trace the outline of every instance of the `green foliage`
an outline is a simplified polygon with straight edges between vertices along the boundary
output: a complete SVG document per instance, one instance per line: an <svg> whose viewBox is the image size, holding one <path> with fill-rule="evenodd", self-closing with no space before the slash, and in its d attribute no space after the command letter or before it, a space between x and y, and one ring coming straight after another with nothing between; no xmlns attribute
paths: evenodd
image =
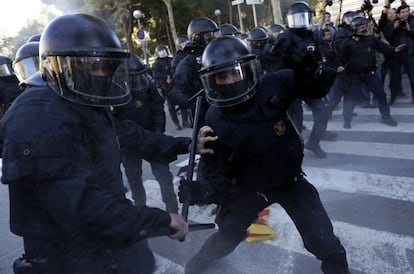
<svg viewBox="0 0 414 274"><path fill-rule="evenodd" d="M38 19L40 20L29 20L26 26L21 29L16 36L12 37L3 37L0 41L0 52L8 56L13 59L19 47L26 43L28 39L32 36L36 34L41 33L44 28L46 23L49 20L44 20Z"/></svg>
<svg viewBox="0 0 414 274"><path fill-rule="evenodd" d="M156 45L161 44L167 45L173 49L173 39L171 36L170 24L166 5L163 0L70 0L41 0L47 4L54 4L56 7L64 12L81 11L91 13L105 19L113 28L117 33L126 48L138 53L142 53L136 35L138 28L137 20L132 15L133 11L137 9L141 10L145 17L141 19L142 28L146 31L148 39L148 45L149 53L153 53ZM189 22L195 18L200 17L208 17L214 20L218 23L231 23L239 27L239 18L237 7L231 5L231 0L171 0L172 4L176 31L178 35L186 34ZM32 34L41 32L45 24L35 22L21 30L17 37L3 38L0 43L0 49L3 53L7 52L14 54L18 47L28 39ZM258 24L267 27L273 23L273 12L271 0L265 0L263 4L255 6ZM253 10L251 5L244 4L240 6L245 31L251 30L254 26ZM283 19L289 7L296 0L280 0L280 5L282 13ZM321 0L309 0L309 4L317 11L321 8ZM213 14L216 9L221 10L221 15L218 17Z"/></svg>

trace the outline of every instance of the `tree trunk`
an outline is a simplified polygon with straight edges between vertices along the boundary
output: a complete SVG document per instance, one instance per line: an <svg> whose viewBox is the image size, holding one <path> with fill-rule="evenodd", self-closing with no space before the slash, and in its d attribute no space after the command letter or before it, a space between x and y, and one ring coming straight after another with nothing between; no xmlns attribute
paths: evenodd
<svg viewBox="0 0 414 274"><path fill-rule="evenodd" d="M133 48L132 37L131 38L132 32L132 14L127 10L125 10L123 14L126 14L121 17L124 33L125 31L126 42L128 51L132 53L133 52Z"/></svg>
<svg viewBox="0 0 414 274"><path fill-rule="evenodd" d="M174 42L174 48L175 52L177 50L176 47L175 42L177 38L177 34L175 26L174 16L173 13L172 0L162 0L167 7L168 14L169 18L171 32Z"/></svg>
<svg viewBox="0 0 414 274"><path fill-rule="evenodd" d="M278 0L271 0L272 7L273 13L274 23L281 24L283 24L283 20L280 5L280 1Z"/></svg>

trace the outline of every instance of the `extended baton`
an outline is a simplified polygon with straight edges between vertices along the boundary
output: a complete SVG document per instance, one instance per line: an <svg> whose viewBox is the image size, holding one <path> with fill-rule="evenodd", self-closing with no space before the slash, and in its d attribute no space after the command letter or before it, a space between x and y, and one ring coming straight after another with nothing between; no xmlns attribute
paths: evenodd
<svg viewBox="0 0 414 274"><path fill-rule="evenodd" d="M167 228L162 228L151 231L148 231L144 230L140 231L140 236L144 238L151 238L163 236L168 236L173 234L177 231L169 227ZM203 230L216 228L214 223L200 224L196 223L198 224L189 224L189 232Z"/></svg>
<svg viewBox="0 0 414 274"><path fill-rule="evenodd" d="M195 161L196 150L199 119L202 101L203 100L202 96L198 96L196 100L196 104L194 118L192 136L192 141L190 149L189 160L187 171L187 181L192 182L193 180L194 169ZM191 193L189 192L185 198L182 208L181 214L186 222L188 218L188 212L191 200ZM213 223L202 224L202 225L210 228L216 225ZM186 239L184 237L178 240L182 242Z"/></svg>

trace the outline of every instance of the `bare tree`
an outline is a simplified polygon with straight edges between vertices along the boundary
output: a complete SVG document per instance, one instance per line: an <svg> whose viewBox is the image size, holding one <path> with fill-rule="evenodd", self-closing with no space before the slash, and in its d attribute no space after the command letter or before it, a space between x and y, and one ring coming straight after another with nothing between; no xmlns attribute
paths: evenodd
<svg viewBox="0 0 414 274"><path fill-rule="evenodd" d="M174 17L173 13L172 0L162 0L163 2L167 7L168 14L169 18L170 28L172 35L174 41L175 41L177 37L177 33L176 31ZM174 48L176 51L176 46L174 42Z"/></svg>

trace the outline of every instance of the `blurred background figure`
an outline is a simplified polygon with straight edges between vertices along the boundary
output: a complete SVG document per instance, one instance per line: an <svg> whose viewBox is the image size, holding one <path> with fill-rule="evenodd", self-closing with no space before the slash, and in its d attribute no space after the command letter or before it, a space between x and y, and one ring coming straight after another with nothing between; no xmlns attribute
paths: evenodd
<svg viewBox="0 0 414 274"><path fill-rule="evenodd" d="M130 83L132 100L128 104L115 108L113 112L116 117L122 120L130 120L148 130L159 133L165 133L165 123L164 100L157 91L148 74L147 68L136 54L131 54L129 62ZM142 179L142 167L143 159L134 151L129 151L121 147L122 155L122 161L135 205L146 205L146 194ZM178 205L173 186L173 176L170 171L168 163L162 163L150 162L152 171L160 186L162 199L166 206L166 211L172 213L178 213Z"/></svg>
<svg viewBox="0 0 414 274"><path fill-rule="evenodd" d="M281 32L286 29L285 28L283 25L275 23L270 26L268 32L269 39L269 43L275 41L276 38L279 34Z"/></svg>
<svg viewBox="0 0 414 274"><path fill-rule="evenodd" d="M199 75L199 69L201 69L201 57L206 45L219 36L219 27L216 22L209 18L205 17L199 17L192 20L187 27L187 36L190 40L186 45L184 50L187 54L178 65L174 73L172 88L168 94L168 98L172 103L180 106L180 108L190 108L193 117L195 112L195 98L198 96L202 96L203 100L202 101L200 113L200 123L203 123L204 116L209 106L203 95L203 89ZM197 127L200 125L192 125Z"/></svg>
<svg viewBox="0 0 414 274"><path fill-rule="evenodd" d="M174 75L176 69L181 60L187 55L184 49L189 41L188 36L186 35L179 35L175 41L176 45L176 49L177 49L174 57L172 58L171 63L171 68L172 74L170 75ZM180 109L182 120L183 127L188 127L189 129L192 125L192 121L191 112L189 108L181 106Z"/></svg>
<svg viewBox="0 0 414 274"><path fill-rule="evenodd" d="M15 98L20 94L19 81L14 72L12 66L12 60L8 57L4 55L0 55L0 118L1 118Z"/></svg>
<svg viewBox="0 0 414 274"><path fill-rule="evenodd" d="M234 25L229 23L223 23L225 24L221 24L219 28L220 28L220 35L224 36L227 35L231 36L240 37L241 33L239 29Z"/></svg>
<svg viewBox="0 0 414 274"><path fill-rule="evenodd" d="M28 42L22 45L18 50L16 54L15 58L13 62L13 68L19 81L19 84L22 89L25 89L29 86L45 86L46 84L42 78L39 69L39 42L35 41L31 42Z"/></svg>
<svg viewBox="0 0 414 274"><path fill-rule="evenodd" d="M265 48L269 41L269 36L267 31L264 27L260 26L254 28L248 33L247 42L249 47L252 53L255 54L260 62L261 66L260 73L264 73L264 71L268 70L269 66L269 61L268 57L265 53Z"/></svg>
<svg viewBox="0 0 414 274"><path fill-rule="evenodd" d="M170 57L170 53L168 47L164 45L157 45L155 49L155 55L156 59L152 66L152 78L154 82L156 87L162 98L166 99L170 116L172 120L175 125L177 130L181 130L182 128L178 119L177 112L175 105L166 97L168 93L171 88L172 82L172 73L171 64L172 58Z"/></svg>

